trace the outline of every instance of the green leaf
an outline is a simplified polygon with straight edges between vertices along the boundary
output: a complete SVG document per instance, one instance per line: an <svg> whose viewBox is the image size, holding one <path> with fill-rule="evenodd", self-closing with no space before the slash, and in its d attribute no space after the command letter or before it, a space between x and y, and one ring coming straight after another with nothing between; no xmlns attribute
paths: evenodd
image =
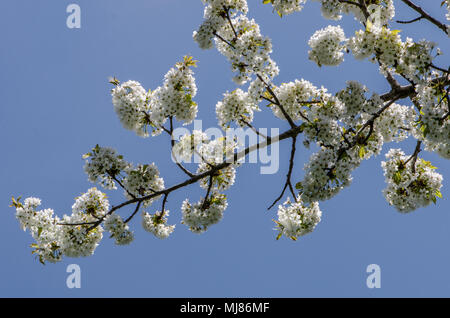
<svg viewBox="0 0 450 318"><path fill-rule="evenodd" d="M296 183L295 188L298 190L302 190L303 188L303 186L301 182L297 182L299 183Z"/></svg>
<svg viewBox="0 0 450 318"><path fill-rule="evenodd" d="M12 196L12 202L10 206L8 207L13 207L17 208L19 207L23 207L23 205L19 202L21 198L21 196L20 196L16 199L15 200L14 196Z"/></svg>
<svg viewBox="0 0 450 318"><path fill-rule="evenodd" d="M184 56L183 61L184 65L186 65L188 67L197 67L197 62L198 62L197 60L193 60L193 57L191 56Z"/></svg>
<svg viewBox="0 0 450 318"><path fill-rule="evenodd" d="M424 165L430 169L434 170L438 169L438 168L432 165L430 161L427 161L423 159L421 159L421 161Z"/></svg>
<svg viewBox="0 0 450 318"><path fill-rule="evenodd" d="M430 130L428 125L424 124L421 128L422 133L423 131L423 135L425 138L428 134Z"/></svg>
<svg viewBox="0 0 450 318"><path fill-rule="evenodd" d="M366 32L371 32L372 27L373 25L371 21L369 20L367 20L366 25Z"/></svg>
<svg viewBox="0 0 450 318"><path fill-rule="evenodd" d="M116 86L120 84L120 82L115 76L109 79L109 83L114 85Z"/></svg>
<svg viewBox="0 0 450 318"><path fill-rule="evenodd" d="M282 234L282 232L281 232L277 235L276 240L279 240L281 238Z"/></svg>
<svg viewBox="0 0 450 318"><path fill-rule="evenodd" d="M302 123L299 127L299 132L302 133L303 133L304 129L307 127L307 123L303 122L305 123Z"/></svg>
<svg viewBox="0 0 450 318"><path fill-rule="evenodd" d="M393 179L396 184L398 184L402 181L402 177L400 172L398 171L393 175Z"/></svg>
<svg viewBox="0 0 450 318"><path fill-rule="evenodd" d="M361 146L359 150L359 156L362 160L363 159L366 153L365 147L363 146Z"/></svg>
<svg viewBox="0 0 450 318"><path fill-rule="evenodd" d="M442 199L443 198L442 193L438 190L437 189L435 193L436 195L436 196Z"/></svg>

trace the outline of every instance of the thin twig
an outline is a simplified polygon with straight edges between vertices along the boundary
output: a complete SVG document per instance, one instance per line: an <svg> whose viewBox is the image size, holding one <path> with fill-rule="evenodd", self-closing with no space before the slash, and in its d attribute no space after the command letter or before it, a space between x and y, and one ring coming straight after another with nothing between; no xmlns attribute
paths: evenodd
<svg viewBox="0 0 450 318"><path fill-rule="evenodd" d="M164 196L162 204L161 213L157 216L158 220L162 220L163 216L164 218L165 211L165 207L169 193L166 193Z"/></svg>
<svg viewBox="0 0 450 318"><path fill-rule="evenodd" d="M209 181L207 190L201 209L203 210L205 209L207 204L208 204L208 198L213 185L213 175L210 175L209 177Z"/></svg>
<svg viewBox="0 0 450 318"><path fill-rule="evenodd" d="M421 15L421 17L429 21L443 31L444 31L444 33L448 35L448 33L447 26L431 16L419 6L418 6L411 1L409 0L400 0L402 1L408 6L414 10Z"/></svg>
<svg viewBox="0 0 450 318"><path fill-rule="evenodd" d="M245 120L246 119L241 118L241 121L246 125L259 136L265 139L269 138L271 138L267 136L258 131L255 127Z"/></svg>
<svg viewBox="0 0 450 318"><path fill-rule="evenodd" d="M229 8L228 8L224 6L225 11L226 15L226 19L227 19L231 27L235 37L235 41L238 37L238 35L235 29L231 20L229 12Z"/></svg>
<svg viewBox="0 0 450 318"><path fill-rule="evenodd" d="M170 121L170 129L166 131L169 135L171 140L171 152L176 164L184 173L190 177L194 176L194 174L187 169L179 162L174 153L175 139L174 141L173 134L173 130L174 132L173 125L173 117L171 116L169 117Z"/></svg>
<svg viewBox="0 0 450 318"><path fill-rule="evenodd" d="M232 44L226 40L216 32L213 32L214 35L222 41L227 44L234 49L236 49L236 47Z"/></svg>
<svg viewBox="0 0 450 318"><path fill-rule="evenodd" d="M283 106L280 102L270 86L262 77L260 74L256 73L257 77L259 78L261 82L263 82L267 90L272 96L274 98L275 102L274 104L278 106L286 119L289 123L292 129L295 125L293 121L289 115L285 110ZM236 47L231 43L215 32L213 34L225 43L227 44L234 49L236 49ZM228 19L229 23L234 30L234 28L231 19ZM245 54L241 53L244 57L245 57Z"/></svg>
<svg viewBox="0 0 450 318"><path fill-rule="evenodd" d="M418 156L418 155L421 151L421 147L422 141L418 140L416 144L416 146L413 154L405 163L405 165L410 161L412 160L412 163L411 170L414 175L416 171L416 163Z"/></svg>
<svg viewBox="0 0 450 318"><path fill-rule="evenodd" d="M124 223L128 223L136 214L139 210L140 206L142 202L140 201L139 201L134 211L124 222Z"/></svg>
<svg viewBox="0 0 450 318"><path fill-rule="evenodd" d="M291 182L291 178L294 164L294 160L296 151L296 136L293 136L292 139L291 155L290 156L288 172L286 176L286 181L281 193L268 208L269 211L277 202L281 200L287 188L289 187L290 191L293 196L294 199L297 203L297 199Z"/></svg>
<svg viewBox="0 0 450 318"><path fill-rule="evenodd" d="M292 128L296 126L294 122L287 112L286 111L276 95L269 84L264 81L264 80L260 74L256 74L262 83L263 82L267 90L274 99L275 103L274 103L281 111L283 115L286 119Z"/></svg>
<svg viewBox="0 0 450 318"><path fill-rule="evenodd" d="M118 178L117 180L117 177L108 171L107 174L115 181L116 181L117 184L126 191L128 195L129 195L133 198L136 198L136 196L129 191L122 183Z"/></svg>
<svg viewBox="0 0 450 318"><path fill-rule="evenodd" d="M422 15L414 19L405 21L400 20L396 20L397 23L404 24L408 24L416 22L424 18L424 16Z"/></svg>

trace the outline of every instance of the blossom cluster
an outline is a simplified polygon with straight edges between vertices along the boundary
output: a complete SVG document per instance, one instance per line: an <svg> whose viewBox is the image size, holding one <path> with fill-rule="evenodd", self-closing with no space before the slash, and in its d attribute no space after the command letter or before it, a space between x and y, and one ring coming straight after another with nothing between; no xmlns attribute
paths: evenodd
<svg viewBox="0 0 450 318"><path fill-rule="evenodd" d="M255 75L269 81L280 72L276 64L270 57L272 50L272 45L270 39L261 35L259 25L252 19L246 17L248 9L246 0L225 0L213 1L205 0L204 20L198 30L194 32L193 37L202 49L209 49L213 47L213 38L219 52L223 55L230 61L232 70L238 74L232 79L238 84L243 84L251 80L251 76ZM301 1L285 1L277 1L276 5L288 9L287 5L291 8L291 2L296 2L300 3ZM258 91L262 84L259 78L255 78L256 82L252 90ZM259 100L259 94L250 94L250 96L256 96Z"/></svg>
<svg viewBox="0 0 450 318"><path fill-rule="evenodd" d="M226 42L217 37L215 41L218 51L228 59L231 64L233 71L239 73L232 79L238 84L243 84L250 80L252 75L257 75L264 76L268 81L279 74L279 69L275 62L271 59L270 54L272 51L272 44L269 38L261 35L260 28L258 24L252 19L247 18L246 16L241 15L231 20L233 27L229 24L225 24L218 34L223 38L228 40Z"/></svg>
<svg viewBox="0 0 450 318"><path fill-rule="evenodd" d="M302 112L302 107L308 104L309 101L317 101L320 97L322 91L308 81L302 79L300 80L295 80L294 82L284 83L274 88L273 90L279 101L288 115L290 116L292 120L297 121L303 119L305 115ZM280 108L272 103L271 108L275 116L282 119L286 119Z"/></svg>
<svg viewBox="0 0 450 318"><path fill-rule="evenodd" d="M174 117L179 121L189 125L195 118L198 110L197 105L193 100L197 93L197 89L192 69L197 64L191 57L185 56L182 62L179 62L165 74L163 85L157 88L153 91L146 92L139 82L133 81L128 81L121 84L116 80L111 82L116 86L112 91L112 99L115 111L120 121L125 128L134 131L140 136L145 137L149 137L149 126L152 130L152 134L157 135L161 133L163 124L170 118Z"/></svg>
<svg viewBox="0 0 450 318"><path fill-rule="evenodd" d="M388 142L395 141L399 142L407 138L412 127L411 123L415 120L416 114L412 107L392 103L389 107L382 112L373 122L372 127L372 136L366 141L369 145L368 150L375 140L377 143L370 156L366 156L371 152L366 151L365 160L373 154L378 154L381 149L382 144ZM356 81L348 81L345 89L337 93L337 97L342 101L345 106L345 110L341 119L343 123L349 127L357 127L362 125L370 119L384 104L379 95L374 94L369 99L365 96L368 91L367 87ZM350 140L353 134L346 134Z"/></svg>
<svg viewBox="0 0 450 318"><path fill-rule="evenodd" d="M429 66L433 59L431 54L437 44L424 40L415 43L411 38L407 38L403 43L398 30L391 30L384 27L379 30L361 30L356 32L355 36L349 39L348 45L356 59L362 59L372 57L378 59L382 66L380 71L383 73L388 68L406 77L411 81L418 82L425 80L430 74Z"/></svg>
<svg viewBox="0 0 450 318"><path fill-rule="evenodd" d="M126 175L123 180L123 185L126 189L125 196L129 199L146 196L152 193L160 191L164 189L164 180L160 177L158 169L154 163L150 164L140 164L135 167L129 167L125 169ZM157 200L160 196L158 196L144 201L143 204L145 207L150 205L153 202Z"/></svg>
<svg viewBox="0 0 450 318"><path fill-rule="evenodd" d="M185 57L183 62L176 63L176 66L170 69L165 76L164 82L162 86L157 88L152 94L152 105L150 115L150 122L157 127L161 127L169 117L176 117L177 120L185 124L189 124L195 119L198 110L197 105L193 100L197 92L195 81L191 67L196 66L196 61L193 61L191 57ZM156 130L156 134L162 130Z"/></svg>
<svg viewBox="0 0 450 318"><path fill-rule="evenodd" d="M186 134L180 137L179 141L173 146L173 150L172 152L177 162L182 162L191 163L192 156L196 155L200 157L202 163L206 163L209 165L216 165L224 162L228 160L232 160L235 152L238 147L236 140L232 138L222 137L211 140L205 133L199 130L195 130L190 134Z"/></svg>
<svg viewBox="0 0 450 318"><path fill-rule="evenodd" d="M163 214L159 211L152 215L146 212L142 212L142 225L145 230L153 234L160 239L164 239L168 237L175 229L175 225L167 225L167 217L169 214L169 210L165 210Z"/></svg>
<svg viewBox="0 0 450 318"><path fill-rule="evenodd" d="M76 198L75 202L72 206L72 213L79 215L87 215L91 216L96 219L98 219L106 215L109 209L109 203L107 199L105 194L95 188L91 188L87 192Z"/></svg>
<svg viewBox="0 0 450 318"><path fill-rule="evenodd" d="M88 192L77 198L72 208L72 213L70 216L64 215L61 221L62 224L78 224L87 223L85 224L76 226L64 225L59 226L61 230L57 241L60 245L62 254L71 257L84 257L92 255L102 238L103 227L99 226L91 229L92 223L105 216L109 208L109 203L105 194L94 188L90 188Z"/></svg>
<svg viewBox="0 0 450 318"><path fill-rule="evenodd" d="M416 87L417 94L416 99L421 108L421 117L414 133L415 137L424 141L427 150L433 151L444 158L450 159L450 113L448 91L438 85L426 84L421 84Z"/></svg>
<svg viewBox="0 0 450 318"><path fill-rule="evenodd" d="M186 134L180 137L179 141L173 146L172 153L173 156L177 162L184 162L189 163L193 155L199 152L203 144L209 142L207 135L203 132L199 130L193 130L192 134Z"/></svg>
<svg viewBox="0 0 450 318"><path fill-rule="evenodd" d="M238 143L235 138L227 137L220 137L203 144L199 151L203 162L207 163L209 165L217 165L225 162L232 163L236 166L240 163L234 163L234 155L238 147Z"/></svg>
<svg viewBox="0 0 450 318"><path fill-rule="evenodd" d="M13 204L16 209L16 217L19 221L20 225L23 230L29 230L32 236L36 242L31 245L34 249L33 254L37 255L42 263L46 261L52 262L52 263L60 261L62 258L62 254L58 242L61 230L58 217L53 216L54 212L52 209L41 210L37 211L37 207L41 205L41 199L30 197L25 199L23 204L19 202L20 198L17 201L13 200Z"/></svg>
<svg viewBox="0 0 450 318"><path fill-rule="evenodd" d="M387 160L381 163L384 173L387 185L383 192L386 199L389 204L394 206L398 211L404 213L412 211L420 207L428 206L431 202L436 202L436 197L441 197L440 189L442 185L442 176L434 171L435 167L432 166L431 163L420 158L416 160L412 157L405 156L404 152L399 149L391 149L386 155Z"/></svg>
<svg viewBox="0 0 450 318"><path fill-rule="evenodd" d="M316 1L321 2L321 11L323 16L328 19L335 20L339 20L342 18L342 14L347 14L352 13L355 17L356 20L365 24L368 19L374 25L385 26L395 15L395 8L392 0L373 0L365 1L368 11L369 16L367 20L365 14L360 7L349 2L342 2L338 0L313 0Z"/></svg>
<svg viewBox="0 0 450 318"><path fill-rule="evenodd" d="M309 53L309 58L319 65L339 65L343 60L343 49L351 50L356 59L364 59L370 57L373 61L377 60L380 64L380 72L384 74L389 70L401 75L416 83L423 81L430 75L429 67L433 58L431 53L437 44L424 40L415 43L410 37L402 41L398 30L389 30L388 24L395 14L395 9L392 0L372 1L366 1L367 12L357 5L337 0L317 0L322 2L322 12L325 17L335 20L340 19L342 13L353 13L357 19L365 26L365 30L356 31L356 35L347 40L344 33L340 27L329 26L316 32L310 39L309 44L312 49Z"/></svg>
<svg viewBox="0 0 450 318"><path fill-rule="evenodd" d="M228 166L218 171L209 177L206 177L200 180L200 186L206 190L211 185L212 189L219 191L225 191L234 184L236 173L236 167L240 163L231 163L234 159L234 155L238 145L236 141L229 138L218 138L213 140L209 140L206 134L198 130L194 130L191 135L187 134L183 135L173 148L173 154L178 162L191 162L192 156L197 155L201 159L198 165L197 171L198 175L207 172L214 166L226 162L231 162Z"/></svg>
<svg viewBox="0 0 450 318"><path fill-rule="evenodd" d="M135 166L123 159L123 156L117 154L116 150L108 147L101 147L97 145L91 151L83 156L86 160L84 169L88 176L89 181L94 183L98 182L107 189L116 189L116 183L119 183L125 189L125 196L129 199L146 196L150 194L164 189L164 180L160 177L158 169L154 163L150 164L139 164ZM158 196L144 201L144 206L148 206L160 197Z"/></svg>
<svg viewBox="0 0 450 318"><path fill-rule="evenodd" d="M225 162L230 162L230 164L214 173L199 180L200 186L207 191L208 196L195 203L190 203L187 198L182 204L182 223L188 226L191 231L197 233L201 233L205 231L212 225L217 223L222 219L223 213L227 206L226 196L218 192L226 190L234 184L236 173L236 167L240 163L231 163L234 157L235 152L238 146L237 142L233 139L223 137L210 140L204 132L195 129L192 134L186 134L173 146L173 155L178 161L182 160L190 163L193 155L199 156L201 160L198 165L197 174L199 175L209 171L216 166ZM165 225L165 219L160 216L160 211L153 216L149 215L145 215L146 228L158 237L168 235L173 231L172 227Z"/></svg>
<svg viewBox="0 0 450 318"><path fill-rule="evenodd" d="M108 147L101 147L98 145L91 150L92 151L82 156L86 160L84 170L87 175L90 182L94 183L99 182L105 189L116 189L114 178L131 165L123 159L123 156L117 154L115 149Z"/></svg>
<svg viewBox="0 0 450 318"><path fill-rule="evenodd" d="M343 50L345 49L345 44L341 44L346 41L346 38L343 29L339 26L329 26L325 28L317 31L316 31L310 39L308 43L312 50L309 53L309 59L313 60L320 66L325 65L334 66L338 65L343 62L344 58Z"/></svg>
<svg viewBox="0 0 450 318"><path fill-rule="evenodd" d="M206 6L204 10L204 20L198 31L193 32L193 39L199 44L200 48L205 49L209 49L213 47L213 37L227 24L226 17L234 18L240 10L245 15L248 11L247 0L202 0Z"/></svg>
<svg viewBox="0 0 450 318"><path fill-rule="evenodd" d="M111 237L115 240L116 245L128 245L133 241L134 237L133 232L130 231L128 226L118 214L112 213L105 218L104 225L105 230L110 233Z"/></svg>
<svg viewBox="0 0 450 318"><path fill-rule="evenodd" d="M228 189L234 184L236 175L236 168L232 165L230 165L218 171L215 174L208 178L207 176L200 181L200 185L203 189L207 190L211 181L212 184L212 189L218 191L223 191ZM198 167L197 172L199 174L203 173L210 170L211 166L205 162L201 162Z"/></svg>
<svg viewBox="0 0 450 318"><path fill-rule="evenodd" d="M187 199L183 201L181 209L182 211L182 223L189 227L190 230L195 233L201 233L207 230L210 226L218 223L222 219L224 210L227 208L227 201L225 195L217 193L212 193L210 198L203 199L198 202L193 204Z"/></svg>
<svg viewBox="0 0 450 318"><path fill-rule="evenodd" d="M150 107L148 101L149 96L146 90L136 81L128 81L113 88L111 92L114 109L120 121L124 128L134 131L140 136L148 136L146 129L146 112L148 112Z"/></svg>
<svg viewBox="0 0 450 318"><path fill-rule="evenodd" d="M306 2L306 0L265 0L264 3L271 3L273 7L274 11L276 11L280 17L296 12L298 12L302 10L303 6Z"/></svg>
<svg viewBox="0 0 450 318"><path fill-rule="evenodd" d="M16 209L16 216L24 230L28 229L36 242L30 246L34 248L33 253L37 255L42 263L46 261L53 262L61 261L63 256L72 257L80 257L92 255L102 238L103 227L99 226L91 228L94 223L105 216L109 209L109 203L105 194L95 188L91 188L87 192L76 199L72 207L72 215L64 215L61 219L54 215L53 209L36 210L41 203L40 199L32 197L25 199L23 204L18 200L13 199L13 205Z"/></svg>
<svg viewBox="0 0 450 318"><path fill-rule="evenodd" d="M247 92L244 92L239 88L231 92L226 92L222 101L219 101L216 106L216 113L220 126L224 129L228 128L230 122L235 122L241 126L246 126L247 123L251 123L253 120L253 112L259 109L257 105Z"/></svg>
<svg viewBox="0 0 450 318"><path fill-rule="evenodd" d="M305 137L307 142L316 142L321 149L313 155L305 166L305 175L303 180L297 184L305 202L311 202L330 199L345 187L350 185L352 180L351 172L358 167L362 160L366 160L380 153L384 143L394 141L398 142L407 138L412 129L416 114L412 107L392 103L385 108L385 104L377 94L373 94L371 98L366 98L367 88L357 81L349 81L346 88L337 93L335 97L330 97L323 88L317 103L311 103L303 109L300 104L294 105L296 112L302 112ZM377 116L372 115L383 109Z"/></svg>
<svg viewBox="0 0 450 318"><path fill-rule="evenodd" d="M366 105L367 103L366 96L365 96L368 91L367 87L356 81L347 81L346 88L342 90L337 93L337 97L344 103L345 107L345 118L348 123L352 125L352 119L354 118L363 111L367 112Z"/></svg>
<svg viewBox="0 0 450 318"><path fill-rule="evenodd" d="M302 194L303 201L307 203L318 201L328 200L345 187L349 186L352 181L351 173L360 163L359 157L346 156L345 158L338 160L338 156L333 149L325 148L324 147L312 155L309 161L304 167L305 173L304 179L296 185Z"/></svg>
<svg viewBox="0 0 450 318"><path fill-rule="evenodd" d="M413 124L416 117L416 113L413 107L401 105L394 103L388 107L374 123L374 130L378 132L382 135L384 144L391 141L400 142L406 139L411 134L409 133L413 128Z"/></svg>
<svg viewBox="0 0 450 318"><path fill-rule="evenodd" d="M317 202L313 202L309 205L305 205L302 200L301 196L298 196L295 202L291 202L289 198L287 200L283 205L279 205L277 215L278 213L278 220L276 222L279 233L278 238L279 238L283 235L293 240L297 240L297 238L312 232L321 220L322 213Z"/></svg>

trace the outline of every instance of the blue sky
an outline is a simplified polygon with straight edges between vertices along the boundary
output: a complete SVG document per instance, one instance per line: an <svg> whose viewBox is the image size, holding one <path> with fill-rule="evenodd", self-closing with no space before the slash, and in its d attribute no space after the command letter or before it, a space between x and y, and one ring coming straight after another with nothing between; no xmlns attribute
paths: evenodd
<svg viewBox="0 0 450 318"><path fill-rule="evenodd" d="M283 186L289 157L289 141L280 144L281 168L276 175L260 175L258 164L240 167L235 185L227 192L229 203L223 221L202 235L193 234L179 222L181 202L187 197L196 202L203 193L196 184L169 197L170 222L178 225L170 239L161 241L141 229L139 217L130 222L137 238L130 246L118 247L107 236L91 258L67 259L58 264L40 265L30 253L31 236L20 229L12 208L8 208L11 195L35 196L42 199L44 208L53 208L58 215L69 214L74 198L92 186L84 173L81 155L97 144L114 147L133 163L157 163L167 186L185 179L170 160L169 139L165 136L143 139L122 128L112 108L108 78L114 75L121 80L137 80L147 88L156 88L169 68L186 54L193 55L199 62L196 72L199 112L204 127L216 126L215 105L225 91L235 89L228 62L214 50L201 51L192 40L192 33L202 22L203 6L200 0L101 0L91 1L9 0L0 2L0 35L3 43L0 52L0 136L1 161L0 202L0 243L2 255L0 266L0 296L59 297L315 297L450 296L450 219L449 162L429 153L421 154L435 165L444 176L443 196L438 205L420 209L408 215L401 215L386 203L381 192L385 185L380 162L382 155L363 163L354 174L353 185L331 200L321 203L322 221L314 232L294 242L286 239L276 241L273 220L277 210L266 211ZM281 69L277 83L304 78L318 86L323 85L333 93L343 88L346 80L359 80L375 92L385 93L389 88L375 65L365 62L356 62L348 55L341 67L319 68L307 58L307 40L317 29L336 23L321 18L318 2L309 2L303 11L281 19L259 0L249 0L250 14L260 24L262 33L272 38L274 49L272 56ZM448 38L424 21L409 26L393 25L404 30L401 35L437 41L445 54L437 63L448 67L450 48ZM82 11L82 28L76 30L66 28L66 7L71 3L79 4ZM288 126L266 110L256 114L254 124L258 127L284 129ZM73 263L79 264L82 272L82 288L69 290L66 285L66 266ZM366 267L373 263L381 265L381 289L367 289L366 284ZM295 180L301 180L303 165L312 153L299 146L294 173ZM418 1L443 21L445 13L437 1ZM345 17L343 25L347 35L351 35L357 26L352 17ZM398 18L404 20L417 16L411 11L397 4ZM386 145L382 154L391 146L401 146L408 154L414 150L414 141L407 141L399 145ZM123 201L122 191L109 193L111 204ZM132 212L129 208L121 211L123 217Z"/></svg>

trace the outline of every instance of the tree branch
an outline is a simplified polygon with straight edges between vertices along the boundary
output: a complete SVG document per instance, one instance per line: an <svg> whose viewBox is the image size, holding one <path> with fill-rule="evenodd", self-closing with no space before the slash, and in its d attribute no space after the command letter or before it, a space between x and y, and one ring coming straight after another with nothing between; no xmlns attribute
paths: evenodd
<svg viewBox="0 0 450 318"><path fill-rule="evenodd" d="M420 17L425 19L429 21L443 31L444 31L444 33L448 35L448 33L447 26L431 16L419 6L418 6L411 1L409 0L401 0L401 1L421 15Z"/></svg>
<svg viewBox="0 0 450 318"><path fill-rule="evenodd" d="M421 147L422 141L420 140L418 140L416 144L416 146L413 154L405 163L405 165L410 161L412 160L412 163L411 170L414 175L416 171L416 163L418 156L418 155L421 151Z"/></svg>
<svg viewBox="0 0 450 318"><path fill-rule="evenodd" d="M301 133L301 128L299 125L284 132L279 135L248 147L238 153L235 153L232 158L226 158L224 162L215 166L209 170L200 174L194 176L169 188L164 189L142 197L131 199L111 208L102 218L94 222L88 224L93 224L89 231L101 224L107 216L124 207L137 202L143 202L162 195L167 195L179 189L195 183L204 178L213 175L217 172L231 165L236 163L241 159L245 157L250 153L258 149L261 149L271 145L272 143L294 137ZM74 226L79 225L84 225L87 223L80 223L76 224L70 224Z"/></svg>
<svg viewBox="0 0 450 318"><path fill-rule="evenodd" d="M263 82L266 87L267 90L274 99L275 103L274 104L279 107L283 115L286 119L292 128L296 126L294 122L287 112L286 111L276 95L273 91L269 84L265 82L261 75L260 74L256 74L262 83Z"/></svg>
<svg viewBox="0 0 450 318"><path fill-rule="evenodd" d="M124 223L128 223L137 213L138 212L142 202L138 202L134 211L124 222Z"/></svg>
<svg viewBox="0 0 450 318"><path fill-rule="evenodd" d="M202 206L202 210L204 210L206 207L208 203L208 198L212 188L213 182L213 176L212 173L209 177L209 182L207 190Z"/></svg>
<svg viewBox="0 0 450 318"><path fill-rule="evenodd" d="M259 136L265 139L271 138L267 136L258 131L255 127L245 120L246 119L241 118L241 121L246 125Z"/></svg>
<svg viewBox="0 0 450 318"><path fill-rule="evenodd" d="M269 210L280 200L281 200L287 188L289 187L290 191L293 196L293 198L297 203L297 199L292 185L291 178L292 173L294 164L294 160L296 151L296 135L292 137L292 142L291 153L290 157L289 164L288 172L286 176L286 180L285 184L281 193L269 207L268 210Z"/></svg>
<svg viewBox="0 0 450 318"><path fill-rule="evenodd" d="M414 19L405 21L400 20L396 20L397 23L404 24L408 24L413 23L420 20L424 18L424 16L422 15Z"/></svg>
<svg viewBox="0 0 450 318"><path fill-rule="evenodd" d="M292 128L295 127L295 124L280 102L268 83L264 80L260 74L256 73L255 73L260 80L262 82L263 82L267 90L272 96L274 98L275 102L274 104L278 106L286 119ZM225 43L234 49L236 49L236 47L231 43L225 39L221 36L218 35L217 32L212 33ZM231 20L232 19L227 19L232 29L235 30ZM237 34L234 30L236 38L239 36ZM246 55L243 53L240 54L245 57ZM227 13L228 15L228 10Z"/></svg>
<svg viewBox="0 0 450 318"><path fill-rule="evenodd" d="M195 175L192 173L181 164L176 157L173 152L175 144L175 140L173 138L173 118L171 115L170 120L170 129L167 131L166 132L170 135L171 141L171 152L172 156L174 159L176 164L184 173L190 177L192 177Z"/></svg>
<svg viewBox="0 0 450 318"><path fill-rule="evenodd" d="M396 89L392 89L391 91L380 96L382 100L386 101L390 100L398 95L398 99L401 99L414 96L415 94L415 88L413 84L409 84L411 85L401 86ZM450 75L445 75L447 76L442 76L429 81L432 84L438 84L440 83L445 86L450 84Z"/></svg>

